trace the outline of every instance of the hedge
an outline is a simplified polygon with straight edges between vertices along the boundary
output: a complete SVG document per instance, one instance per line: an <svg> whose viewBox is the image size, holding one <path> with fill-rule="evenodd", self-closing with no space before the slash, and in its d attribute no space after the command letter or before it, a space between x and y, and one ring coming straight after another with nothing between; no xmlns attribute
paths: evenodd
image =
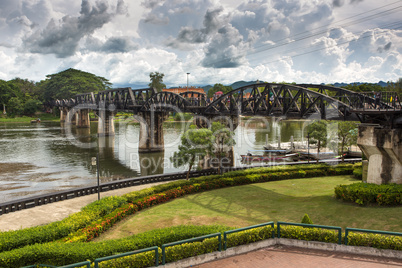
<svg viewBox="0 0 402 268"><path fill-rule="evenodd" d="M154 246L160 246L163 244L182 240L200 236L218 232L223 232L227 230L234 229L229 227L217 225L209 226L201 226L184 225L161 229L157 229L126 238L106 241L97 243L58 243L52 242L48 243L31 245L17 249L0 253L0 267L18 267L35 264L46 264L60 266L84 261L88 260L93 261L97 258L118 254Z"/></svg>
<svg viewBox="0 0 402 268"><path fill-rule="evenodd" d="M194 178L190 180L182 180L160 185L139 191L127 194L121 197L111 197L102 199L91 204L83 208L81 212L72 215L64 220L44 226L29 228L17 231L0 233L0 247L1 251L14 249L22 246L53 241L61 239L65 242L81 242L90 241L111 227L115 223L127 216L132 214L141 209L161 203L183 195L203 191L231 186L243 185L253 183L298 178L332 175L338 175L351 174L352 170L352 164L343 164L333 167L327 165L317 164L303 166L303 171L299 167L289 166L280 166L269 168L260 168L238 171L227 172L223 175L216 175ZM110 213L118 207L123 205L114 213ZM134 206L126 203L134 203Z"/></svg>
<svg viewBox="0 0 402 268"><path fill-rule="evenodd" d="M394 184L385 184L381 185L366 183L361 182L348 185L340 185L335 188L335 197L348 202L352 202L356 203L360 205L366 205L375 204L381 206L391 206L402 205L402 185Z"/></svg>
<svg viewBox="0 0 402 268"><path fill-rule="evenodd" d="M0 252L9 250L28 245L53 241L64 237L75 231L80 229L86 226L95 220L103 216L108 214L128 201L125 197L116 197L108 197L92 203L82 208L80 212L73 214L65 219L42 226L32 227L14 231L0 232Z"/></svg>

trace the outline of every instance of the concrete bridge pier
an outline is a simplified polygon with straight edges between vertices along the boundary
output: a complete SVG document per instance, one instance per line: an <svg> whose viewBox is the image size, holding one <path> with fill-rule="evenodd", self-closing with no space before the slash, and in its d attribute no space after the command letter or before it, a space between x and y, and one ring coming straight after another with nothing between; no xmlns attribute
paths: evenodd
<svg viewBox="0 0 402 268"><path fill-rule="evenodd" d="M387 129L383 128L378 125L366 124L361 124L359 127L359 134L357 144L368 159L369 161L368 167L367 182L377 184L384 184L393 183L402 184L402 129Z"/></svg>
<svg viewBox="0 0 402 268"><path fill-rule="evenodd" d="M99 110L97 111L98 121L98 136L114 136L115 134L114 121L114 117L117 113L115 111L103 110Z"/></svg>
<svg viewBox="0 0 402 268"><path fill-rule="evenodd" d="M140 122L140 128L139 147L138 151L141 153L160 152L164 151L163 121L166 120L169 114L165 112L156 112L150 111L152 112L143 112L134 117Z"/></svg>
<svg viewBox="0 0 402 268"><path fill-rule="evenodd" d="M66 122L68 115L69 109L65 107L61 107L63 108L60 108L60 122Z"/></svg>
<svg viewBox="0 0 402 268"><path fill-rule="evenodd" d="M89 128L90 126L89 110L87 109L81 109L77 111L76 116L76 126L79 128Z"/></svg>

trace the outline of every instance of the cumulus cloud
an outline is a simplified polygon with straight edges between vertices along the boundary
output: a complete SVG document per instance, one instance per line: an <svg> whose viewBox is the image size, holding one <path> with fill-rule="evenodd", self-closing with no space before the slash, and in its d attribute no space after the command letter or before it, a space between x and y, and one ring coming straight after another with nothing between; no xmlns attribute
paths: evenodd
<svg viewBox="0 0 402 268"><path fill-rule="evenodd" d="M185 46L188 44L197 44L204 43L208 41L208 37L216 33L218 29L221 25L226 23L223 18L219 17L223 10L222 6L217 8L207 10L204 16L203 27L199 29L194 29L191 27L183 27L179 32L177 38L168 38L165 44L171 47L179 49L185 49L192 48L192 46Z"/></svg>
<svg viewBox="0 0 402 268"><path fill-rule="evenodd" d="M69 16L65 16L58 22L54 19L50 20L45 29L36 31L30 36L23 40L25 49L33 53L48 54L54 54L58 57L63 58L73 55L76 51L80 40L84 37L91 34L96 30L102 28L103 25L111 21L114 16L124 11L124 4L123 0L119 0L116 9L111 11L109 10L111 9L107 3L98 1L95 5L91 5L88 0L83 0L81 6L80 16L76 17Z"/></svg>
<svg viewBox="0 0 402 268"><path fill-rule="evenodd" d="M86 48L91 51L98 51L106 53L124 53L139 49L139 45L136 43L132 41L132 38L125 36L123 37L112 37L108 39L103 43L99 39L95 38L88 38L86 42Z"/></svg>
<svg viewBox="0 0 402 268"><path fill-rule="evenodd" d="M230 68L237 67L241 65L246 63L245 56L250 47L250 43L244 42L243 38L239 33L237 29L230 25L227 25L219 29L218 33L214 35L211 41L208 45L205 50L205 57L201 63L204 67L225 68Z"/></svg>

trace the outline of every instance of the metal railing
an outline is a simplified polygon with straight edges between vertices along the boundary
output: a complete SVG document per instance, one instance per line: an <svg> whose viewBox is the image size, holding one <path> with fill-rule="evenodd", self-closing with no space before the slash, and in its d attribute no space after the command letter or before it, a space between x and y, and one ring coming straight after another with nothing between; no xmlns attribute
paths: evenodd
<svg viewBox="0 0 402 268"><path fill-rule="evenodd" d="M270 226L275 229L274 221L264 223L250 226L227 231L223 232L223 242L221 238L221 233L215 233L197 237L165 244L161 245L162 257L162 265L165 265L166 261L166 248L177 245L199 241L214 237L218 237L219 244L218 251L222 251L222 241L223 243L223 250L227 250L227 245L228 235L234 233L266 226ZM137 254L151 251L155 251L155 266L159 266L159 247L157 246L147 248L125 253L95 259L94 264L94 268L99 268L99 263L110 260L131 256ZM296 223L285 222L277 221L277 238L281 238L281 226L285 225L312 228L318 228L334 230L338 232L338 244L342 244L342 227L320 225ZM397 232L393 232L373 230L350 228L346 227L345 230L345 245L348 246L348 236L350 232L362 232L386 235L402 236L402 233ZM91 267L90 261L83 262L62 266L62 268L70 268L86 266L89 268ZM22 267L24 268L47 267L52 268L61 266L56 266L41 264ZM273 236L267 239L275 239L275 233L273 230L272 235Z"/></svg>
<svg viewBox="0 0 402 268"><path fill-rule="evenodd" d="M230 234L243 231L252 229L257 228L263 227L269 225L273 228L274 228L274 222L272 221L270 222L264 223L251 226L246 227L233 230L225 231L224 234L224 250L228 249L227 248L227 235ZM276 237L275 236L275 234L273 230L272 232L272 238Z"/></svg>
<svg viewBox="0 0 402 268"><path fill-rule="evenodd" d="M49 194L40 195L11 201L0 204L0 215L46 204L65 200L83 196L98 193L98 186L91 186L89 187L85 187L62 191ZM177 173L174 173L155 175L146 176L110 182L104 183L100 185L100 192L106 192L112 190L129 187L158 182L166 182L175 180L186 179L187 172L181 172ZM191 172L191 177L196 177L217 174L217 169L208 169L204 170Z"/></svg>
<svg viewBox="0 0 402 268"><path fill-rule="evenodd" d="M85 187L68 190L25 198L11 201L0 204L0 215L34 207L46 204L65 200L92 194L98 193L98 186L91 186L89 187ZM158 182L166 182L175 180L186 179L187 172L179 172L177 173L172 173L146 176L127 179L104 183L100 185L100 192L106 192L112 190L129 187ZM304 161L300 161L298 162L288 162L268 164L247 166L224 168L222 168L222 173L230 171L261 167L267 167L281 165L297 165L312 164L312 162ZM190 172L190 177L196 177L212 175L218 175L218 170L216 168ZM334 165L341 163L341 159L332 159L330 160L321 160L318 162ZM360 162L362 158L357 158L353 159L344 159L345 163L353 163Z"/></svg>
<svg viewBox="0 0 402 268"><path fill-rule="evenodd" d="M129 256L133 255L150 251L155 251L155 266L158 266L159 262L159 256L158 249L160 249L156 246L152 247L151 247L134 251L120 254L106 257L99 258L95 259L94 264L94 268L99 268L99 263L110 260L120 258Z"/></svg>
<svg viewBox="0 0 402 268"><path fill-rule="evenodd" d="M170 243L164 244L161 246L162 250L162 265L165 265L166 257L166 248L169 247L186 243L189 243L198 241L203 240L207 238L218 237L219 245L218 247L219 253L222 249L222 244L221 237L221 233L213 233L215 234L211 234L193 238L179 241Z"/></svg>
<svg viewBox="0 0 402 268"><path fill-rule="evenodd" d="M402 233L396 232L381 231L375 230L364 229L352 228L347 227L346 229L345 227L345 245L348 245L348 238L349 232L361 232L370 233L386 235L402 236Z"/></svg>
<svg viewBox="0 0 402 268"><path fill-rule="evenodd" d="M318 228L334 230L338 231L338 244L342 244L342 228L340 227L331 226L319 225L310 224L296 223L282 222L278 221L277 224L277 237L280 238L280 230L281 230L280 226L283 225L297 226L314 228Z"/></svg>

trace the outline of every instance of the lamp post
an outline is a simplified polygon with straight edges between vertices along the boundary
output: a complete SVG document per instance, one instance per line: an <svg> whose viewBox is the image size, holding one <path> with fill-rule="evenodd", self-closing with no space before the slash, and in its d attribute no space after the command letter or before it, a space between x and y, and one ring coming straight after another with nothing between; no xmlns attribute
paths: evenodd
<svg viewBox="0 0 402 268"><path fill-rule="evenodd" d="M308 163L310 163L310 156L309 151L310 147L309 149L309 144L310 132L309 134L308 132L307 137L308 145L307 143L308 149L308 156L307 154L308 159Z"/></svg>
<svg viewBox="0 0 402 268"><path fill-rule="evenodd" d="M189 81L189 74L191 73L187 73L187 86L186 91L188 91Z"/></svg>

